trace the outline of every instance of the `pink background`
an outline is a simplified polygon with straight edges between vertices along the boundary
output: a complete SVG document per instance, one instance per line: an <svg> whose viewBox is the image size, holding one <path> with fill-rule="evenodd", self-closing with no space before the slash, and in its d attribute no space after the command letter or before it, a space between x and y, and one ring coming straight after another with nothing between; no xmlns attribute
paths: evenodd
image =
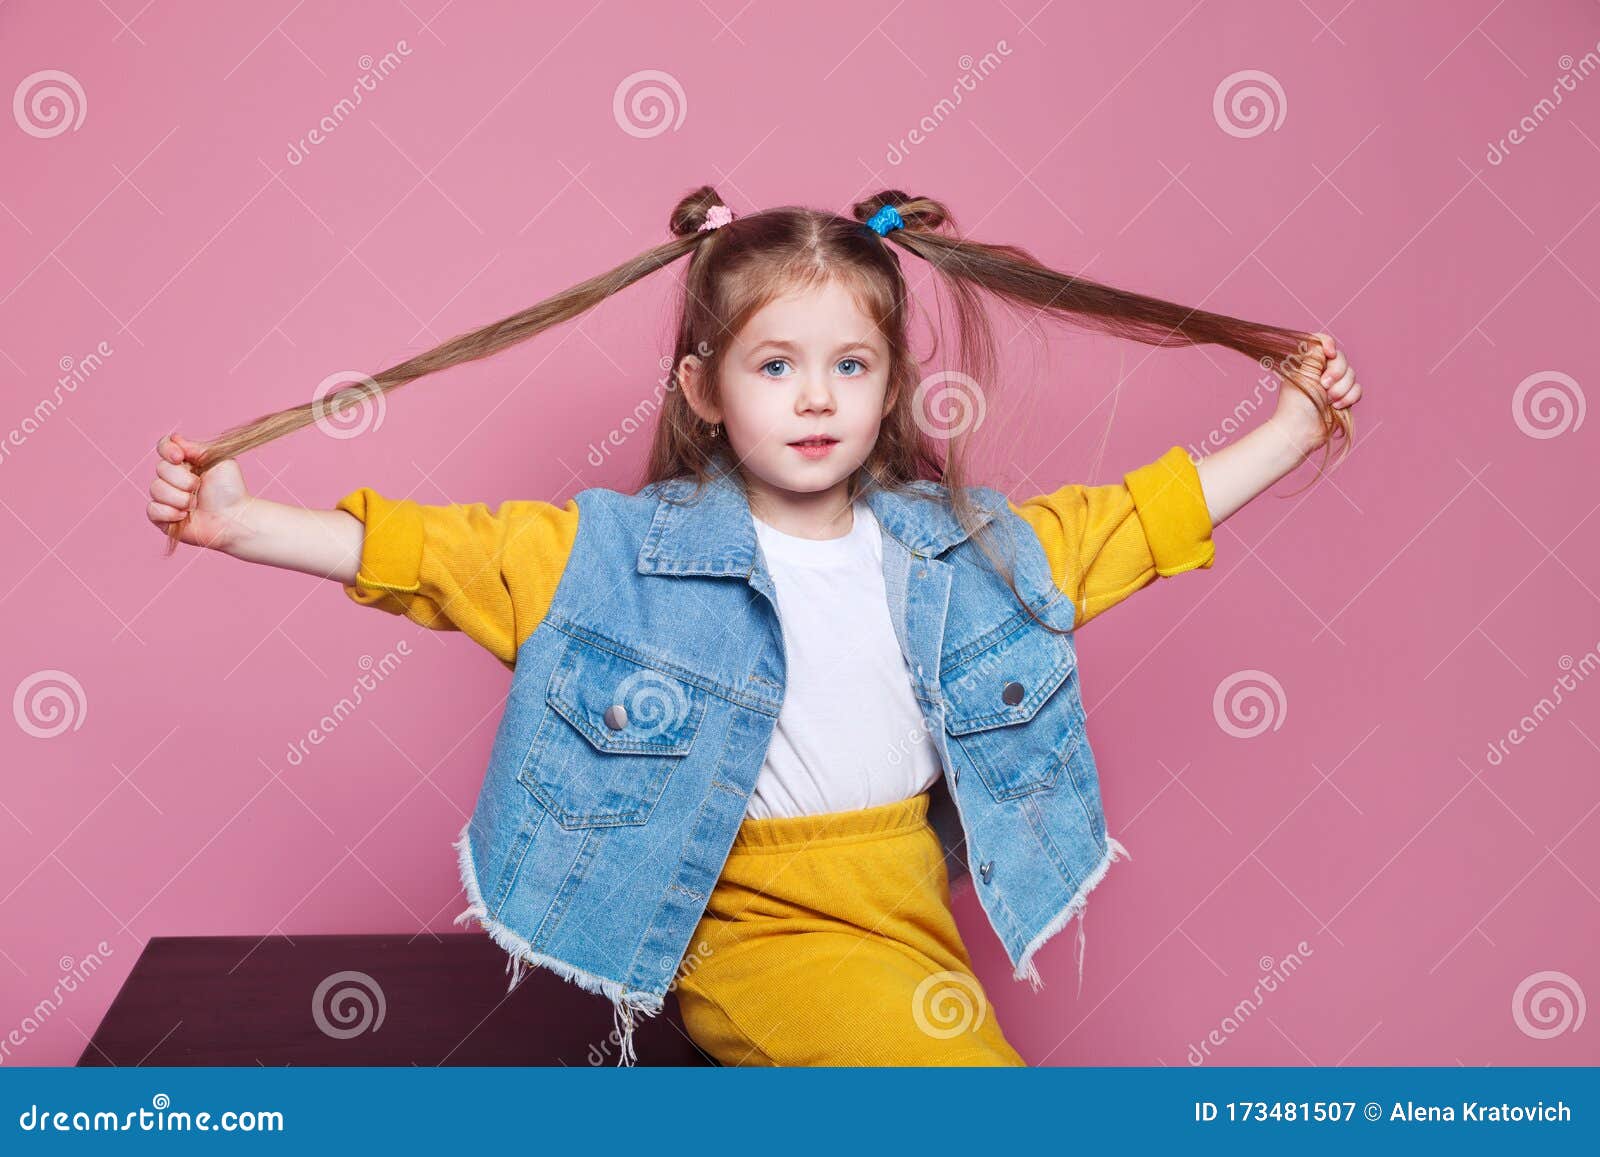
<svg viewBox="0 0 1600 1157"><path fill-rule="evenodd" d="M957 913L1001 1022L1030 1063L1182 1064L1213 1028L1210 1064L1556 1064L1600 1062L1600 1025L1529 1035L1534 999L1513 1005L1521 982L1546 970L1569 1000L1600 995L1600 681L1587 680L1496 767L1485 753L1600 644L1595 462L1600 418L1514 408L1518 383L1552 371L1572 408L1591 393L1600 277L1600 79L1587 78L1497 165L1487 154L1600 38L1592 3L1021 4L692 5L332 2L261 5L15 0L0 9L0 60L8 93L41 69L69 72L85 93L83 123L57 135L32 136L15 113L0 132L0 372L4 385L0 469L0 689L7 701L38 672L65 671L82 690L60 735L16 704L0 733L0 1031L10 1064L71 1064L148 939L157 935L448 931L463 901L449 844L474 802L509 676L471 641L354 606L334 584L185 548L170 560L144 512L157 438L174 428L197 438L303 400L331 373L377 369L537 301L661 241L676 198L708 181L740 212L787 202L839 209L884 186L945 198L965 230L1099 280L1239 316L1335 333L1365 388L1353 457L1311 490L1308 465L1218 529L1216 567L1156 584L1082 633L1083 682L1111 830L1131 851L1092 898L1082 996L1070 932L1041 953L1042 992L1015 983L970 893ZM635 434L596 468L587 453L653 389L670 330L671 277L660 276L532 343L393 394L379 427L346 439L310 428L245 457L246 480L266 498L326 508L357 485L433 503L565 498L586 485L632 489L648 440ZM1175 444L1199 446L1255 389L1259 369L1225 349L1163 351L1046 326L1008 345L1008 380L994 385L983 479L1021 498L1071 481L1112 482ZM1282 125L1254 136L1226 133L1212 108L1218 85L1247 68L1271 73L1284 92ZM617 86L647 68L668 72L683 90L677 127L629 134L612 108ZM412 654L298 766L287 751L401 639ZM1273 726L1251 739L1228 733L1217 689L1246 671L1274 692ZM296 165L287 153L401 40L410 55ZM1302 940L1303 965L1234 1032L1224 1020ZM106 966L34 1028L34 1009L103 939ZM113 352L35 428L29 415L100 342ZM998 63L941 120L935 105L986 52Z"/></svg>

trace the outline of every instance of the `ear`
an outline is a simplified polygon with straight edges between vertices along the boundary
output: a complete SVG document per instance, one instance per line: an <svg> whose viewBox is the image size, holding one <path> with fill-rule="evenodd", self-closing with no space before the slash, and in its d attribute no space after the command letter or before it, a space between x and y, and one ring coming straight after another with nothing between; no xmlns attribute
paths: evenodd
<svg viewBox="0 0 1600 1157"><path fill-rule="evenodd" d="M715 406L706 396L708 392L705 380L703 360L698 355L688 354L679 362L677 374L678 381L691 410L707 424L719 424L722 419L720 407Z"/></svg>
<svg viewBox="0 0 1600 1157"><path fill-rule="evenodd" d="M886 393L886 397L882 413L880 417L880 421L887 418L894 409L898 397L899 389L898 382L891 384Z"/></svg>

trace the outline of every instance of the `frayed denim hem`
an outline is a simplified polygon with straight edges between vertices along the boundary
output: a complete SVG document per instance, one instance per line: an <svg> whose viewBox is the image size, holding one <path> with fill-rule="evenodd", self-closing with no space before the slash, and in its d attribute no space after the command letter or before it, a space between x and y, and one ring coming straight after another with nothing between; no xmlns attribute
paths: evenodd
<svg viewBox="0 0 1600 1157"><path fill-rule="evenodd" d="M456 925L475 918L495 943L508 953L507 970L512 974L507 993L513 990L531 967L547 968L584 989L607 997L613 1005L615 1031L620 1044L619 1065L633 1065L637 1061L633 1045L633 1034L638 1016L656 1016L663 1007L661 999L645 992L629 991L620 983L594 974L550 955L535 951L527 940L503 923L489 916L478 883L470 845L470 820L452 845L457 851L460 878L470 906L452 921Z"/></svg>
<svg viewBox="0 0 1600 1157"><path fill-rule="evenodd" d="M1086 940L1083 929L1083 917L1089 893L1104 877L1110 866L1120 856L1131 860L1131 853L1115 839L1108 836L1106 849L1101 859L1078 889L1069 902L1026 946L1015 968L1014 979L1029 981L1034 992L1044 984L1033 962L1033 957L1041 947L1076 916L1078 920L1078 990L1081 995Z"/></svg>

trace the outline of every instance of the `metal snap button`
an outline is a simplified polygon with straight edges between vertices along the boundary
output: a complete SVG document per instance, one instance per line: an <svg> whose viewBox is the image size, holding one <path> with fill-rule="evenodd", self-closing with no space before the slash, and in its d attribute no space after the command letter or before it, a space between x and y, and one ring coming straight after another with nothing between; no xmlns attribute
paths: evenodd
<svg viewBox="0 0 1600 1157"><path fill-rule="evenodd" d="M1008 705L1014 706L1020 703L1024 697L1024 687L1018 682L1013 681L1005 684L1002 693L1003 701Z"/></svg>
<svg viewBox="0 0 1600 1157"><path fill-rule="evenodd" d="M987 884L990 880L992 874L993 866L992 861L985 861L980 866L980 872L983 882Z"/></svg>
<svg viewBox="0 0 1600 1157"><path fill-rule="evenodd" d="M614 704L607 708L604 714L604 721L611 730L622 730L628 726L628 716L625 707L620 704Z"/></svg>

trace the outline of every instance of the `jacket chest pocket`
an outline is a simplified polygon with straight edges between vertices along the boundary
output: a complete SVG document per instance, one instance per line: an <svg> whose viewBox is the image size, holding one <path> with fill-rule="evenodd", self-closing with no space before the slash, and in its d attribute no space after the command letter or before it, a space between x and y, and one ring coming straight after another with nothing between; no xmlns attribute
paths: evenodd
<svg viewBox="0 0 1600 1157"><path fill-rule="evenodd" d="M953 758L971 765L996 800L1007 800L1055 787L1083 736L1085 720L1077 687L1075 647L1069 636L1055 635L1025 619L1023 626L995 644L941 671L945 729L950 737Z"/></svg>
<svg viewBox="0 0 1600 1157"><path fill-rule="evenodd" d="M573 637L568 643L547 686L544 716L517 778L563 828L572 828L646 824L673 773L689 753L707 708L706 692L666 672Z"/></svg>

